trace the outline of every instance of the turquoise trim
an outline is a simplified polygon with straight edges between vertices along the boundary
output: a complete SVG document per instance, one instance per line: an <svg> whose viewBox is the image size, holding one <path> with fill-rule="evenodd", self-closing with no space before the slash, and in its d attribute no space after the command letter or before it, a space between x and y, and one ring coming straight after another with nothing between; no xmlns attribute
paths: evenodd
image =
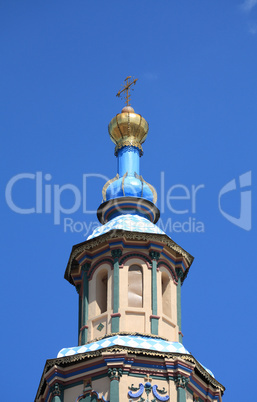
<svg viewBox="0 0 257 402"><path fill-rule="evenodd" d="M153 315L157 315L157 262L158 261L154 260L152 262L152 313Z"/></svg>
<svg viewBox="0 0 257 402"><path fill-rule="evenodd" d="M121 257L122 253L120 249L116 249L111 251L113 259L114 259L113 282L113 314L117 314L119 310L119 258ZM119 325L120 317L118 316L114 316L116 317L112 317L111 326L111 331L114 332L119 332Z"/></svg>
<svg viewBox="0 0 257 402"><path fill-rule="evenodd" d="M80 331L81 327L82 313L82 299L80 295L80 287L78 287L79 300L78 307L78 345L80 345Z"/></svg>
<svg viewBox="0 0 257 402"><path fill-rule="evenodd" d="M156 316L157 316L157 262L160 256L160 253L155 251L150 251L149 255L152 260L152 314ZM157 318L152 317L151 320L151 333L155 335L158 335L158 324L159 322Z"/></svg>
<svg viewBox="0 0 257 402"><path fill-rule="evenodd" d="M81 381L78 381L71 384L65 385L63 389L66 390L70 388L72 388L78 385L80 385L84 383L82 379Z"/></svg>
<svg viewBox="0 0 257 402"><path fill-rule="evenodd" d="M51 402L63 402L63 385L57 382L51 387L50 392L50 399L52 395L52 397ZM48 401L48 398L47 399Z"/></svg>
<svg viewBox="0 0 257 402"><path fill-rule="evenodd" d="M111 329L112 333L116 333L119 332L119 327L120 317L118 316L114 317L112 317L111 325Z"/></svg>
<svg viewBox="0 0 257 402"><path fill-rule="evenodd" d="M89 392L88 394L86 394L84 398L78 400L77 398L76 402L77 402L77 400L80 402L91 402L91 396Z"/></svg>
<svg viewBox="0 0 257 402"><path fill-rule="evenodd" d="M83 267L82 266L83 274L83 285L82 308L83 314L82 319L82 323L81 340L81 345L83 345L87 343L88 333L88 328L83 328L87 325L88 317L88 292L89 294L88 287L88 278L87 274L91 264L85 263Z"/></svg>
<svg viewBox="0 0 257 402"><path fill-rule="evenodd" d="M110 383L110 401L113 402L119 402L119 381L114 379Z"/></svg>
<svg viewBox="0 0 257 402"><path fill-rule="evenodd" d="M179 330L179 342L182 343L183 343L183 338L181 332L181 280L179 277L178 281L177 290L177 319Z"/></svg>
<svg viewBox="0 0 257 402"><path fill-rule="evenodd" d="M186 389L184 388L178 387L177 392L177 402L186 402Z"/></svg>
<svg viewBox="0 0 257 402"><path fill-rule="evenodd" d="M179 342L182 343L183 343L183 339L181 331L181 320L182 322L181 315L181 277L183 276L183 272L181 268L176 268L176 272L178 277L177 290L177 323L179 330Z"/></svg>
<svg viewBox="0 0 257 402"><path fill-rule="evenodd" d="M62 399L58 396L54 396L51 402L62 402Z"/></svg>
<svg viewBox="0 0 257 402"><path fill-rule="evenodd" d="M155 335L158 335L158 321L160 321L156 318L151 318L151 333Z"/></svg>
<svg viewBox="0 0 257 402"><path fill-rule="evenodd" d="M117 259L114 263L114 268L113 279L114 283L113 296L113 313L118 313L119 307L119 262Z"/></svg>

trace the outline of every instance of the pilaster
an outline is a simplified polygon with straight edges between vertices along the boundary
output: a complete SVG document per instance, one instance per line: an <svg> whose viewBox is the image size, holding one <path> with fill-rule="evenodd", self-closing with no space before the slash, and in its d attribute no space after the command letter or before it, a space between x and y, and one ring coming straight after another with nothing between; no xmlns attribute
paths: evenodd
<svg viewBox="0 0 257 402"><path fill-rule="evenodd" d="M181 328L181 279L183 276L183 270L180 268L176 268L176 273L178 278L177 289L177 323L179 330L179 342L182 343L183 343L183 336Z"/></svg>
<svg viewBox="0 0 257 402"><path fill-rule="evenodd" d="M156 251L150 251L149 255L152 260L152 315L150 316L151 324L151 333L155 335L158 335L159 316L157 316L157 262L160 256L160 253Z"/></svg>
<svg viewBox="0 0 257 402"><path fill-rule="evenodd" d="M176 376L174 380L176 385L177 391L177 402L186 402L186 387L189 381L189 378L186 377L179 374L179 375Z"/></svg>
<svg viewBox="0 0 257 402"><path fill-rule="evenodd" d="M122 368L113 368L113 367L108 369L108 375L110 379L110 401L113 402L119 402L119 382L122 375Z"/></svg>
<svg viewBox="0 0 257 402"><path fill-rule="evenodd" d="M119 259L122 255L122 251L119 249L114 249L110 251L114 260L113 284L113 313L111 316L111 329L112 333L120 332L119 331L120 315L118 311L119 311L119 264Z"/></svg>
<svg viewBox="0 0 257 402"><path fill-rule="evenodd" d="M80 330L81 332L81 345L83 345L87 342L88 338L88 328L87 324L88 318L88 276L87 274L90 267L90 263L86 263L82 266L83 276L83 283L82 304L82 318L81 323L82 325Z"/></svg>
<svg viewBox="0 0 257 402"><path fill-rule="evenodd" d="M51 387L50 392L50 393L52 397L51 402L63 402L63 387L60 383L57 382Z"/></svg>
<svg viewBox="0 0 257 402"><path fill-rule="evenodd" d="M76 291L77 291L79 297L78 308L78 345L82 344L81 343L81 330L82 314L82 302L81 289L81 285L77 285L76 287Z"/></svg>

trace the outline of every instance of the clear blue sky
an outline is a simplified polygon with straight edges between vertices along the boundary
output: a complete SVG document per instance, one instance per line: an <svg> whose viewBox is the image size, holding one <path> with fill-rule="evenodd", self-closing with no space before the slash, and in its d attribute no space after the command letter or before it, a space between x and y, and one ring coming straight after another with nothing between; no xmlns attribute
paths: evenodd
<svg viewBox="0 0 257 402"><path fill-rule="evenodd" d="M12 178L25 173L31 175L15 182L12 188L12 204L22 209L36 207L34 174L42 172L44 197L46 187L52 190L51 203L54 208L54 185L57 193L65 184L73 184L82 195L83 174L100 174L112 179L116 174L114 147L108 136L107 126L112 117L121 110L123 103L115 96L127 74L139 79L132 97L132 106L149 121L150 129L141 161L141 173L163 196L164 211L162 221L170 237L194 256L195 260L182 290L182 327L185 347L201 362L213 371L217 379L226 386L224 402L241 401L255 399L256 393L251 385L255 383L256 327L256 271L255 267L256 229L256 194L252 193L252 212L249 206L250 191L254 188L256 167L257 99L257 1L171 0L110 1L90 0L18 1L10 0L0 2L0 125L2 142L1 153L1 229L2 235L1 326L1 400L33 402L46 359L55 357L60 348L77 345L77 292L63 277L72 245L85 241L85 231L75 233L72 229L96 224L96 215L87 211L97 209L101 201L101 191L104 181L101 177L87 179L84 197L86 212L80 206L76 212L60 215L60 224L54 224L55 213L46 213L44 201L41 213L22 214L12 210L5 198L6 187ZM237 187L232 191L222 194L221 210L238 220L241 226L252 224L251 231L236 225L220 213L218 199L221 188L234 179ZM245 188L248 192L240 201L239 176L252 171L252 186ZM204 232L177 230L190 221L203 223ZM63 208L71 208L75 197L67 190L60 195ZM192 186L202 185L196 196L195 209L192 205ZM167 195L186 195L189 199L167 200ZM64 218L72 218L74 226L64 229ZM165 181L165 189L161 185L161 176ZM36 208L40 212L39 199Z"/></svg>

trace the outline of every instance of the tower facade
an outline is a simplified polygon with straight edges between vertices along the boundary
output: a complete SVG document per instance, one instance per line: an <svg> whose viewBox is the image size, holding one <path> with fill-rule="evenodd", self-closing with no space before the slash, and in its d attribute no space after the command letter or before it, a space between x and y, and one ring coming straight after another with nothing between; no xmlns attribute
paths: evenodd
<svg viewBox="0 0 257 402"><path fill-rule="evenodd" d="M214 377L211 371L202 366L186 349L182 343L181 320L181 286L185 280L193 260L192 256L177 244L156 225L160 215L156 205L157 195L153 186L145 181L140 174L140 158L143 153L142 144L146 139L148 131L148 123L128 105L110 121L109 134L111 139L115 144L115 155L117 159L117 175L106 183L103 189L103 201L98 210L97 215L101 224L88 238L85 242L73 246L64 277L77 289L79 305L78 345L62 349L56 358L47 360L36 396L35 402L83 402L100 401L120 402L197 401L201 402L214 401L221 402L224 388ZM125 88L127 92L131 83L127 80Z"/></svg>

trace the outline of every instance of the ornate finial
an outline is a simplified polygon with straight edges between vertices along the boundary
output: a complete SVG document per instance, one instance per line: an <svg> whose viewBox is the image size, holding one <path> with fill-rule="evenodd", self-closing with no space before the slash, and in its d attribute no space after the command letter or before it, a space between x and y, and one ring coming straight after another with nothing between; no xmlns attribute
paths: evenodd
<svg viewBox="0 0 257 402"><path fill-rule="evenodd" d="M121 95L124 91L126 91L125 100L127 106L130 106L129 100L130 102L130 97L131 95L129 93L130 90L134 90L131 86L136 84L136 81L139 79L133 79L133 81L131 81L129 80L133 77L129 76L124 80L126 82L123 84L124 88L117 93L116 96L121 97L123 99Z"/></svg>

